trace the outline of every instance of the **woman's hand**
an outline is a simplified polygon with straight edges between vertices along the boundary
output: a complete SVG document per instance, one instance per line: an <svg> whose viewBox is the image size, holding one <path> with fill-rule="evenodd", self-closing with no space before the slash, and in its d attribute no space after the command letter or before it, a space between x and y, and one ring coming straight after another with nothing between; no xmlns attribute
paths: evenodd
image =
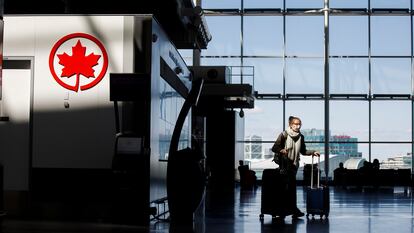
<svg viewBox="0 0 414 233"><path fill-rule="evenodd" d="M320 153L317 151L316 151L311 155L318 157L320 157Z"/></svg>
<svg viewBox="0 0 414 233"><path fill-rule="evenodd" d="M283 155L287 155L288 154L288 150L287 149L284 149L280 150L280 153Z"/></svg>

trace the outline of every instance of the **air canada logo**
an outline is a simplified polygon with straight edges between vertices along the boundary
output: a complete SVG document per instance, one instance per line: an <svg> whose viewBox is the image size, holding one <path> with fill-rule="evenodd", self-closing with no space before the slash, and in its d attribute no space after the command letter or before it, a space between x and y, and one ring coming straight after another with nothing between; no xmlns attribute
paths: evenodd
<svg viewBox="0 0 414 233"><path fill-rule="evenodd" d="M105 75L108 67L108 57L104 46L98 39L88 34L82 33L74 33L65 36L56 42L51 51L49 57L49 65L50 71L57 83L65 88L76 92L80 89L81 91L89 89L93 87L99 83Z"/></svg>

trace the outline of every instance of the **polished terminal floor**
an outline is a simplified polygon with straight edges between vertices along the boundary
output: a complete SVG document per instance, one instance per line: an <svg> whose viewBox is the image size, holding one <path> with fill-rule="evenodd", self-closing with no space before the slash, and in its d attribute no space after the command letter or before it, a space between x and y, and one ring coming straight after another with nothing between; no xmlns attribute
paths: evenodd
<svg viewBox="0 0 414 233"><path fill-rule="evenodd" d="M392 232L405 233L414 233L414 209L411 189L405 190L401 187L375 190L367 190L363 191L336 189L331 187L330 192L331 204L329 219L320 219L318 215L313 219L304 218L294 221L288 216L284 222L272 221L272 216L266 215L263 222L259 221L261 192L260 186L256 191L242 191L238 188L228 196L220 193L206 193L205 220L196 222L194 229L170 229L169 223L164 221L152 221L149 228L101 223L85 223L13 220L7 218L3 220L2 233L37 233L106 232L116 233L143 232L156 233L173 232L216 233L249 232L259 232L308 233L349 232L388 233ZM304 189L298 186L298 205L304 211L306 210Z"/></svg>

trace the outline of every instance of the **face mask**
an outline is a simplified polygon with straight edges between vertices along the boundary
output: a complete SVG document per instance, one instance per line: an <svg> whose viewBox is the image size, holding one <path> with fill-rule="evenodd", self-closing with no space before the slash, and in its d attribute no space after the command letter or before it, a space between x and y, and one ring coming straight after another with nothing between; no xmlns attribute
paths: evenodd
<svg viewBox="0 0 414 233"><path fill-rule="evenodd" d="M300 130L300 126L298 125L292 125L291 127L293 131L299 131Z"/></svg>

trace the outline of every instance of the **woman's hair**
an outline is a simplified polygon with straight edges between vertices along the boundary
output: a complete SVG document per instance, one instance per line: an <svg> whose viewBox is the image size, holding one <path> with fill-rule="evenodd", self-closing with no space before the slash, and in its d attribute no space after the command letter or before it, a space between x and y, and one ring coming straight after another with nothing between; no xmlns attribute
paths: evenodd
<svg viewBox="0 0 414 233"><path fill-rule="evenodd" d="M295 119L300 121L302 120L298 117L294 116L289 116L288 121L289 125L292 124L293 120L295 120Z"/></svg>

